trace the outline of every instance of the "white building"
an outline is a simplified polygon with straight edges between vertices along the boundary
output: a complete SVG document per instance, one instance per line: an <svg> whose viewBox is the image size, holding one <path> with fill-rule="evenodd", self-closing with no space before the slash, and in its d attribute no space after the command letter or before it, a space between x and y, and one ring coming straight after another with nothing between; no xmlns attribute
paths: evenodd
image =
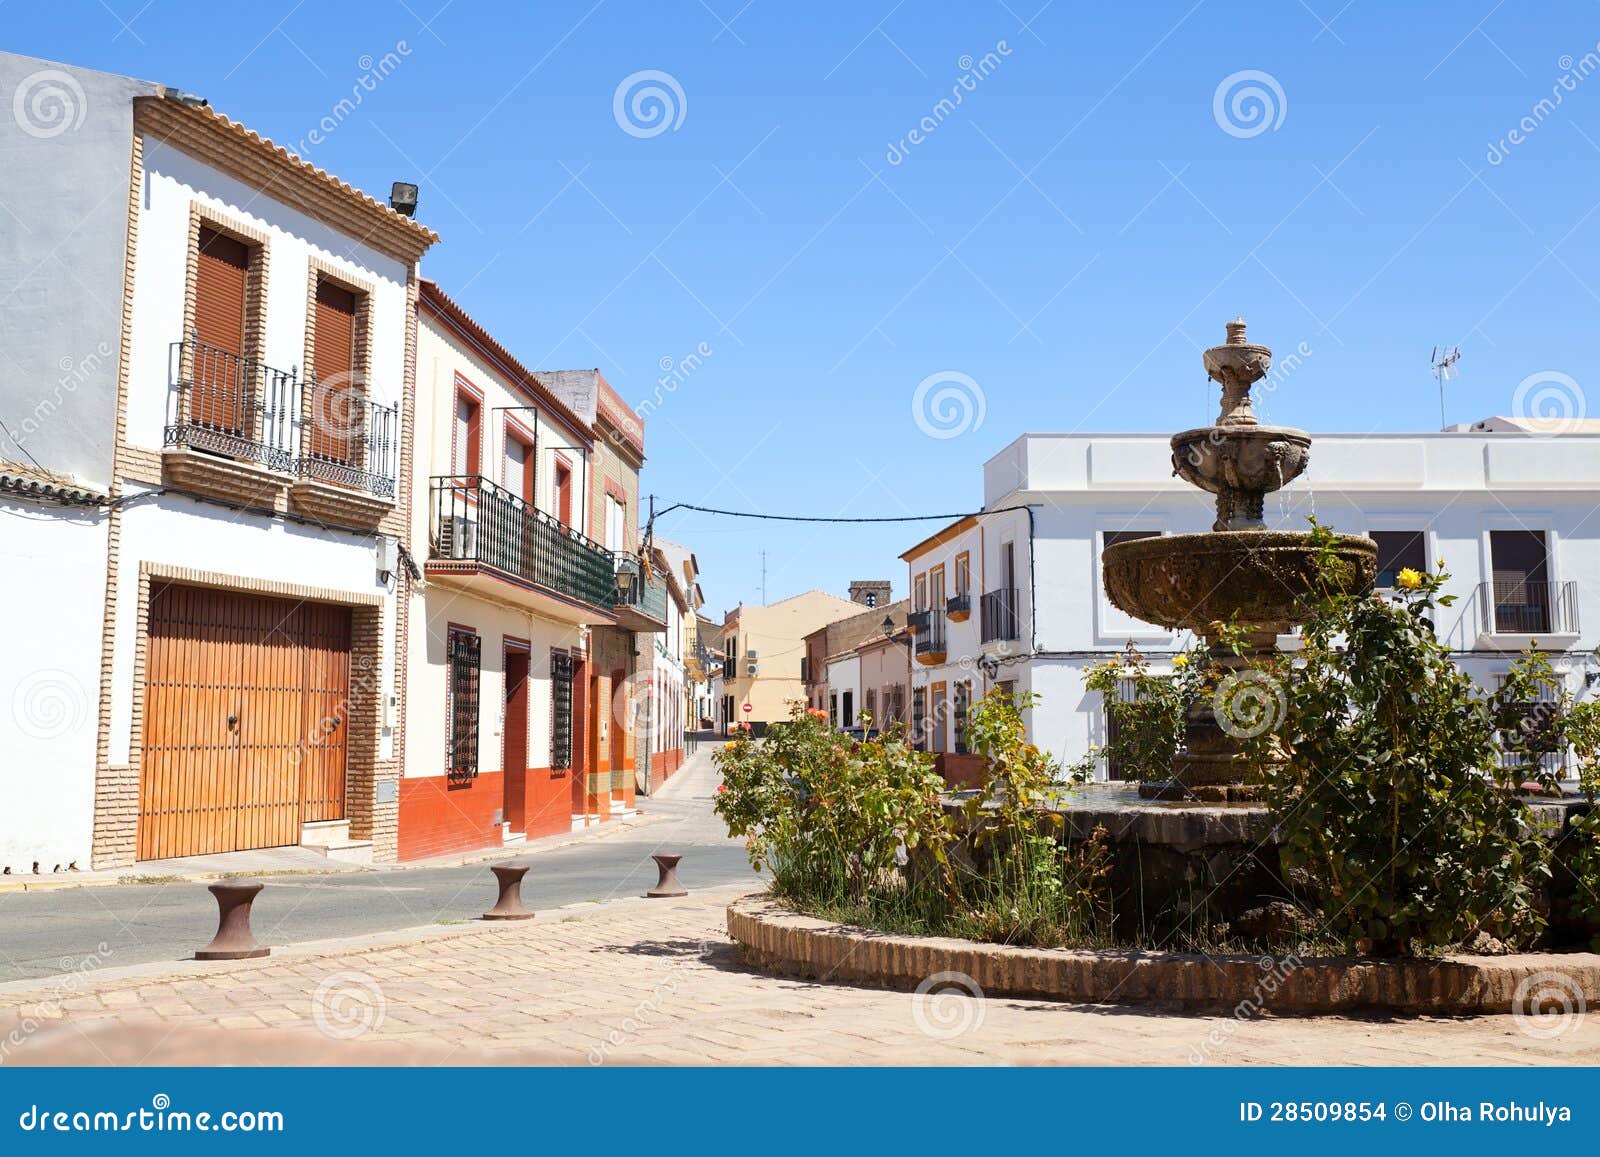
<svg viewBox="0 0 1600 1157"><path fill-rule="evenodd" d="M591 630L617 624L614 557L590 537L593 431L435 283L423 281L420 298L412 527L425 582L412 589L406 764L400 787L400 859L511 844L584 826L588 812L584 767Z"/></svg>
<svg viewBox="0 0 1600 1157"><path fill-rule="evenodd" d="M19 253L6 249L0 281L31 284L26 300L53 303L61 316L116 311L100 376L89 375L36 443L46 454L57 434L106 451L71 473L104 492L93 519L69 510L5 540L9 576L32 565L35 582L64 567L50 601L72 598L78 611L50 628L66 646L37 645L98 722L89 760L78 728L29 771L17 810L5 804L4 856L107 868L145 860L302 843L356 857L394 857L399 756L396 717L407 623L397 592L403 587L417 264L434 233L187 96L156 86L5 56L6 90L38 81L42 70L67 95L92 93L93 130L82 141L72 124L7 138L9 174L49 171L44 188L63 190L55 207L28 206L28 245L73 244L80 225L89 224L97 250L81 269L55 260L12 269ZM77 217L75 186L96 189L116 177L116 220ZM42 351L63 366L72 335L61 325Z"/></svg>
<svg viewBox="0 0 1600 1157"><path fill-rule="evenodd" d="M1083 687L1084 670L1133 643L1150 657L1156 673L1193 639L1134 619L1109 603L1102 584L1100 550L1120 537L1205 532L1214 519L1214 498L1172 476L1167 437L1141 434L1026 434L988 461L983 474L985 514L953 524L906 552L918 625L912 715L923 720L932 751L964 752L960 707L1000 683L1041 697L1029 720L1032 739L1066 764L1106 738L1105 705ZM1315 434L1308 474L1285 492L1267 497L1269 527L1302 530L1309 515L1338 532L1369 534L1380 543L1380 583L1404 566L1433 569L1442 558L1457 602L1440 614L1439 627L1463 669L1490 689L1520 651L1537 638L1576 695L1595 694L1600 658L1600 432L1528 432L1524 424L1501 419L1436 434Z"/></svg>

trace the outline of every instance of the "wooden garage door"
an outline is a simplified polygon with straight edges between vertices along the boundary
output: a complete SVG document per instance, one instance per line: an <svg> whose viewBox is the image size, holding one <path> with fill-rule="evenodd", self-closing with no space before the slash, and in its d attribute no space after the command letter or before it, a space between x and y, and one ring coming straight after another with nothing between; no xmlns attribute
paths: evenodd
<svg viewBox="0 0 1600 1157"><path fill-rule="evenodd" d="M298 844L301 822L344 818L351 616L347 608L161 583L152 589L147 654L137 856L143 860Z"/></svg>

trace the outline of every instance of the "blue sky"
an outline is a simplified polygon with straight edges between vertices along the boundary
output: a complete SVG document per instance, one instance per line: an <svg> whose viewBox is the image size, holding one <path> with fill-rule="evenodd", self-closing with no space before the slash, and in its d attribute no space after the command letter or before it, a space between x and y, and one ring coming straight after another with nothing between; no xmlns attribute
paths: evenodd
<svg viewBox="0 0 1600 1157"><path fill-rule="evenodd" d="M163 0L0 1L7 49L185 87L279 143L304 142L324 118L334 127L306 151L315 162L381 197L395 179L421 181L419 216L444 236L424 269L534 367L598 367L630 402L656 401L662 368L709 350L650 414L646 488L670 502L846 517L973 509L981 502L981 462L1024 430L1177 430L1213 416L1199 354L1241 312L1255 341L1311 352L1266 405L1269 418L1313 430L1434 429L1440 422L1428 357L1434 344L1461 345L1461 377L1447 387L1450 422L1513 411L1519 382L1552 371L1570 376L1569 408L1594 388L1600 294L1600 4L1554 4L1306 2L1080 5L1036 0L780 4L774 0L480 4L418 0L339 5L263 0L218 20L218 8ZM897 554L933 526L816 529L673 514L659 528L699 551L711 614L760 597L763 547L770 598L880 575L906 582ZM920 382L951 374L923 392L953 388L983 407L948 411L959 435L912 411ZM628 111L641 84L667 93L670 124Z"/></svg>

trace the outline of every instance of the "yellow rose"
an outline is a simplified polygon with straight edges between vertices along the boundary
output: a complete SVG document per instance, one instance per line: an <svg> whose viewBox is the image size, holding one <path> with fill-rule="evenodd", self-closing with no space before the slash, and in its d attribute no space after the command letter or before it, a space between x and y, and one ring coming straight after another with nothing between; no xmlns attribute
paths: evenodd
<svg viewBox="0 0 1600 1157"><path fill-rule="evenodd" d="M1401 589L1414 590L1420 587L1423 582L1423 575L1415 569L1409 568L1404 568L1399 571L1396 580L1397 584Z"/></svg>
<svg viewBox="0 0 1600 1157"><path fill-rule="evenodd" d="M1179 668L1186 667L1189 663L1189 656L1185 654L1181 654L1174 657L1173 662L1173 666Z"/></svg>

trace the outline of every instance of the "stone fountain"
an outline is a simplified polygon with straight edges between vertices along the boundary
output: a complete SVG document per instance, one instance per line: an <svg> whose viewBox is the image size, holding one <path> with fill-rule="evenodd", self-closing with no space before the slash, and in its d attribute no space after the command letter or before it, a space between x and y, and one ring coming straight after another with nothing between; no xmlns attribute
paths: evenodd
<svg viewBox="0 0 1600 1157"><path fill-rule="evenodd" d="M1221 409L1215 425L1180 432L1171 439L1174 474L1215 495L1217 516L1211 532L1139 539L1108 546L1103 555L1104 585L1111 601L1137 618L1172 629L1187 629L1215 644L1227 625L1242 631L1241 654L1218 655L1218 693L1200 698L1189 710L1183 744L1173 758L1171 782L1140 785L1145 798L1230 802L1256 799L1260 779L1285 757L1270 736L1266 758L1249 759L1245 743L1278 730L1286 710L1282 691L1260 668L1274 652L1277 636L1292 631L1306 596L1325 586L1355 593L1373 587L1378 547L1368 537L1340 536L1333 543L1333 567L1321 568L1309 533L1267 530L1263 517L1265 495L1285 487L1308 467L1311 439L1303 430L1260 425L1251 404L1251 389L1271 368L1271 349L1247 342L1245 323L1241 317L1226 325L1226 343L1204 351L1206 375L1221 385Z"/></svg>

